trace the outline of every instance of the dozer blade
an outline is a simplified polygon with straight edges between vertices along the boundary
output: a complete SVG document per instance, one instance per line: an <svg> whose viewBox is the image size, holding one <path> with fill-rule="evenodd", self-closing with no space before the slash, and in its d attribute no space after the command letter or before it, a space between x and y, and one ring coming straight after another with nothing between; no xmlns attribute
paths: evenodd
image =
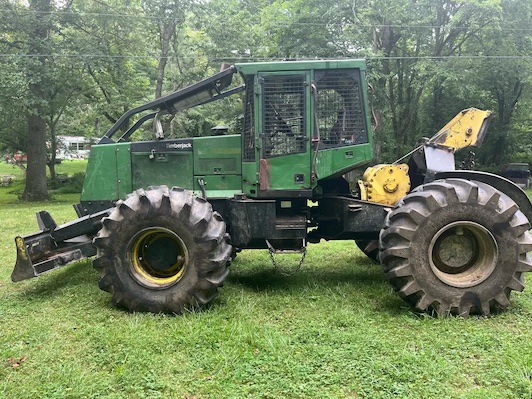
<svg viewBox="0 0 532 399"><path fill-rule="evenodd" d="M17 236L15 240L17 255L16 263L11 276L12 281L16 282L39 276L43 273L62 267L72 262L96 255L96 249L92 243L92 238L101 227L101 219L109 214L110 210L107 210L83 217L57 227L51 216L46 211L42 211L37 214L37 219L41 231L25 236Z"/></svg>
<svg viewBox="0 0 532 399"><path fill-rule="evenodd" d="M75 240L64 241L61 246L58 246L51 237L49 232L42 232L33 235L24 237L18 236L15 239L17 250L17 258L15 266L11 276L12 281L15 282L39 276L41 274L61 267L75 261L95 255L96 251L92 244L92 239L87 236L83 237L79 237Z"/></svg>

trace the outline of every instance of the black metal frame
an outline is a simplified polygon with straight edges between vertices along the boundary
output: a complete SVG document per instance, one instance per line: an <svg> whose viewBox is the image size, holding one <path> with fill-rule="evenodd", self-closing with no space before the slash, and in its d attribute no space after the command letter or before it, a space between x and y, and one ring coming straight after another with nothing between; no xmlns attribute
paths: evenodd
<svg viewBox="0 0 532 399"><path fill-rule="evenodd" d="M100 140L97 144L115 143L112 137L122 128L126 125L131 117L145 111L152 110L163 111L167 113L174 113L181 109L185 109L204 104L236 93L243 90L243 85L225 92L222 91L231 84L233 74L236 73L236 68L232 66L219 73L195 84L132 109L124 113ZM125 141L146 121L154 118L157 112L144 116L123 134L118 141ZM207 98L202 98L200 94L207 94ZM187 103L182 107L177 107L181 103Z"/></svg>

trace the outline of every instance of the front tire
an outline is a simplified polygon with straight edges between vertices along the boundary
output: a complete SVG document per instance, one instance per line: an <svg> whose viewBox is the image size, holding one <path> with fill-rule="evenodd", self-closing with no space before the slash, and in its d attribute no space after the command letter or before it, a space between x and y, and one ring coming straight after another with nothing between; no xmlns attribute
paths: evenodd
<svg viewBox="0 0 532 399"><path fill-rule="evenodd" d="M222 218L205 199L194 196L191 192L177 188L169 189L165 186L145 190L139 189L123 201L119 201L114 211L102 221L103 227L94 241L98 254L92 265L100 271L100 288L111 293L113 305L133 311L147 311L155 313L181 313L188 309L193 309L211 302L228 274L227 264L230 258L232 247Z"/></svg>
<svg viewBox="0 0 532 399"><path fill-rule="evenodd" d="M388 216L380 237L380 257L387 279L403 299L417 310L423 312L435 312L440 316L455 314L466 316L473 312L488 315L495 307L506 308L509 304L509 295L512 290L522 291L524 287L524 272L532 271L532 261L529 252L532 248L532 237L529 232L530 223L512 199L487 184L459 179L449 179L430 183L422 186L403 198Z"/></svg>

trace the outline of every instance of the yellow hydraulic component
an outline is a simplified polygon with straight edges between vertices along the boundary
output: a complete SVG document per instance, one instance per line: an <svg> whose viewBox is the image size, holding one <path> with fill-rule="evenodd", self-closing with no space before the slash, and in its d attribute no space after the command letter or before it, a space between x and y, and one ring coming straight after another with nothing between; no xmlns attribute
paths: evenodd
<svg viewBox="0 0 532 399"><path fill-rule="evenodd" d="M362 178L358 183L362 200L389 205L394 205L410 191L411 185L407 165L398 163L424 147L443 147L445 151L453 153L457 150L467 147L481 145L491 118L491 112L470 108L460 112L435 135L422 145L398 160L393 164L382 164L371 167L366 170Z"/></svg>
<svg viewBox="0 0 532 399"><path fill-rule="evenodd" d="M429 140L429 143L439 144L451 148L455 151L470 146L480 146L484 138L491 116L491 112L470 108L462 111L458 114L437 133L434 137Z"/></svg>
<svg viewBox="0 0 532 399"><path fill-rule="evenodd" d="M362 178L358 183L360 189L361 199L363 200L390 205L394 205L404 196L410 191L410 179L408 173L409 167L405 164L381 164L367 168Z"/></svg>

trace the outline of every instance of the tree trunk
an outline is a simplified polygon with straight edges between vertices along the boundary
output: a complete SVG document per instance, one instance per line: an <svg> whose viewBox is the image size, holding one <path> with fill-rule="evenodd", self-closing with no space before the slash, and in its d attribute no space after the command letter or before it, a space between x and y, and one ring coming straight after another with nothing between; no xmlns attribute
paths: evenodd
<svg viewBox="0 0 532 399"><path fill-rule="evenodd" d="M29 109L29 113L27 118L28 126L27 153L28 159L26 181L22 199L28 201L39 201L48 199L46 172L46 123L43 117L44 92L43 88L46 69L46 58L42 56L37 58L28 68L27 72L30 83L29 88L32 105ZM50 26L50 18L44 14L38 16L29 37L29 52L35 54L47 54L47 45ZM30 5L30 10L41 13L49 13L51 9L51 0L31 0Z"/></svg>
<svg viewBox="0 0 532 399"><path fill-rule="evenodd" d="M28 201L40 201L48 199L46 172L46 124L44 119L38 115L28 115L28 158L25 189L21 199Z"/></svg>
<svg viewBox="0 0 532 399"><path fill-rule="evenodd" d="M157 73L156 85L155 98L158 98L162 96L163 85L164 81L165 72L170 46L170 40L174 34L176 27L176 23L172 20L165 23L161 23L159 35L160 37L161 52L158 64Z"/></svg>
<svg viewBox="0 0 532 399"><path fill-rule="evenodd" d="M57 144L56 125L57 121L53 119L55 118L50 118L49 126L50 128L50 152L47 156L47 164L50 172L50 176L51 180L55 180L56 176L55 167L57 155ZM57 120L59 119L59 115Z"/></svg>
<svg viewBox="0 0 532 399"><path fill-rule="evenodd" d="M57 149L57 145L55 139L56 138L52 138L51 151L50 155L47 159L47 165L50 172L50 179L55 181L56 177L56 173L55 168L57 156L56 153Z"/></svg>

